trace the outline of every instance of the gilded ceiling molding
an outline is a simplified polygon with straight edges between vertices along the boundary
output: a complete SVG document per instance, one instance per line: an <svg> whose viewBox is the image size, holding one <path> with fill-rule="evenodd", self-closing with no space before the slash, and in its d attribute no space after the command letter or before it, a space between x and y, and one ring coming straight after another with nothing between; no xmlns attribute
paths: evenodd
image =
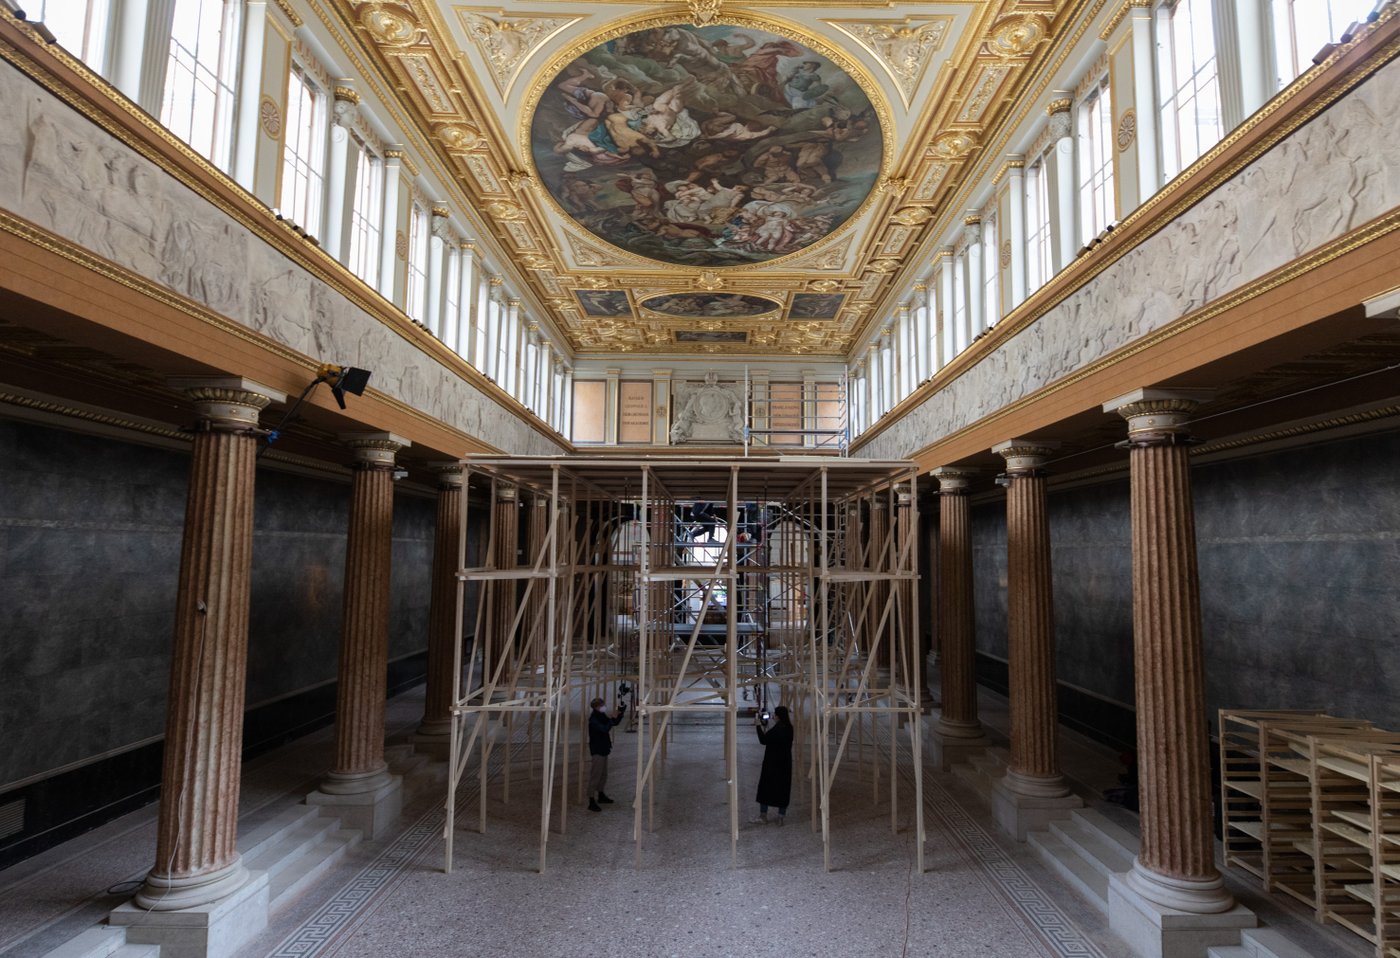
<svg viewBox="0 0 1400 958"><path fill-rule="evenodd" d="M1047 38L1047 28L1044 19L1035 15L1025 15L1001 21L993 29L986 43L988 53L1001 59L1023 58L1032 54L1039 43Z"/></svg>
<svg viewBox="0 0 1400 958"><path fill-rule="evenodd" d="M899 92L904 106L908 108L936 53L944 46L954 21L953 16L919 16L892 20L854 20L826 19L822 21L847 35L879 63L888 74Z"/></svg>
<svg viewBox="0 0 1400 958"><path fill-rule="evenodd" d="M467 35L471 38L490 70L490 74L502 99L507 98L526 61L560 32L581 21L582 17L558 14L514 15L509 18L498 8L487 8L496 15L490 15L481 8L455 7Z"/></svg>
<svg viewBox="0 0 1400 958"><path fill-rule="evenodd" d="M1150 9L1153 0L1125 0L1108 21L1099 35L1100 40L1108 41L1121 23L1133 9Z"/></svg>
<svg viewBox="0 0 1400 958"><path fill-rule="evenodd" d="M796 259L790 264L792 267L822 270L840 270L845 268L854 238L849 237L838 245L829 245L818 251Z"/></svg>
<svg viewBox="0 0 1400 958"><path fill-rule="evenodd" d="M566 231L564 236L570 259L575 266L589 268L594 268L615 266L621 264L608 251Z"/></svg>
<svg viewBox="0 0 1400 958"><path fill-rule="evenodd" d="M722 0L687 0L686 4L688 8L690 20L693 25L698 27L703 26L715 21L721 10Z"/></svg>

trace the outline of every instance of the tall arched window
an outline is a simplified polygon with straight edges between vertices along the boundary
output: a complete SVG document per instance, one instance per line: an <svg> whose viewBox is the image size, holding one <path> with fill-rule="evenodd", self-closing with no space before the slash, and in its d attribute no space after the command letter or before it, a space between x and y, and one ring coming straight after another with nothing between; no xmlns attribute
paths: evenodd
<svg viewBox="0 0 1400 958"><path fill-rule="evenodd" d="M161 123L220 168L228 170L231 149L237 64L238 14L242 4L231 0L177 0L174 6L169 52L160 118Z"/></svg>
<svg viewBox="0 0 1400 958"><path fill-rule="evenodd" d="M1211 0L1177 0L1160 8L1157 15L1158 91L1161 113L1163 167L1164 179L1171 179L1222 138L1221 106Z"/></svg>
<svg viewBox="0 0 1400 958"><path fill-rule="evenodd" d="M1078 155L1081 243L1087 244L1102 232L1115 218L1113 162L1112 109L1108 79L1106 75L1089 93L1079 106Z"/></svg>

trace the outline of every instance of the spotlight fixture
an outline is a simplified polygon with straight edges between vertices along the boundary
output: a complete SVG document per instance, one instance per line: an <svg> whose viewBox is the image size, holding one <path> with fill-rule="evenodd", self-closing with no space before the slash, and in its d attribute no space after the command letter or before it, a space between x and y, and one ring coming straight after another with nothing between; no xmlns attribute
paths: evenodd
<svg viewBox="0 0 1400 958"><path fill-rule="evenodd" d="M332 393L341 409L347 408L343 395L347 392L357 396L362 395L366 387L371 373L366 370L353 367L345 367L327 363L319 368L317 381L324 381L330 385ZM316 385L314 380L312 386Z"/></svg>
<svg viewBox="0 0 1400 958"><path fill-rule="evenodd" d="M317 370L317 376L305 388L285 414L275 428L268 431L265 444L258 452L259 457L280 437L282 429L289 423L300 406L320 382L328 383L340 409L346 409L345 394L362 395L372 374L367 370L324 362Z"/></svg>

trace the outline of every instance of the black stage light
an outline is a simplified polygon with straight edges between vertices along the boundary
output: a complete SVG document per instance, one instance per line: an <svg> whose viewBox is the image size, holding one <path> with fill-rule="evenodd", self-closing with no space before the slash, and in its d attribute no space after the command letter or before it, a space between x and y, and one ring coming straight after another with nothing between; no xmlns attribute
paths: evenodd
<svg viewBox="0 0 1400 958"><path fill-rule="evenodd" d="M358 396L363 394L371 373L367 370L351 367L343 367L330 363L320 366L318 380L327 382L331 386L332 393L341 409L346 409L344 394L348 393Z"/></svg>
<svg viewBox="0 0 1400 958"><path fill-rule="evenodd" d="M259 457L279 438L284 427L293 420L294 415L316 386L323 382L328 383L341 410L347 409L344 396L346 392L359 396L363 394L371 374L368 370L352 367L345 367L325 362L318 369L316 378L312 380L285 414L275 428L268 431L265 444L258 451Z"/></svg>

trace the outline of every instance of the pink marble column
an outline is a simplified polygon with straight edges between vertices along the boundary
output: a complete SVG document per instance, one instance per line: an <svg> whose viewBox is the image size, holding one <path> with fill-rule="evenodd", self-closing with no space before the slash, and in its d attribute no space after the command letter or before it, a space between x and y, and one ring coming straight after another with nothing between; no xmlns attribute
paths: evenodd
<svg viewBox="0 0 1400 958"><path fill-rule="evenodd" d="M1006 460L1007 498L1009 703L1010 707L1010 762L1003 784L1012 791L1026 796L1055 797L1067 795L1069 791L1056 761L1057 705L1050 534L1046 505L1046 481L1043 466L1055 445L1027 440L1011 440L992 449Z"/></svg>
<svg viewBox="0 0 1400 958"><path fill-rule="evenodd" d="M308 803L327 807L326 813L338 815L347 827L359 828L369 837L379 837L398 817L401 781L389 773L384 754L384 718L387 676L393 505L393 474L396 453L408 442L387 432L343 437L355 455L352 500L346 555L342 637L338 677L335 764L317 792L308 797Z"/></svg>
<svg viewBox="0 0 1400 958"><path fill-rule="evenodd" d="M415 735L415 749L444 754L450 738L453 679L457 648L460 641L457 624L458 569L464 473L461 463L437 463L432 467L437 476L438 491L429 618L429 638L424 718Z"/></svg>
<svg viewBox="0 0 1400 958"><path fill-rule="evenodd" d="M864 608L870 645L874 651L878 668L882 675L889 675L892 639L894 632L893 608L889 617L883 616L891 594L891 584L887 581L871 580L867 586L871 594ZM890 513L887 493L878 493L869 498L867 543L868 571L887 574L890 570ZM883 617L885 625L879 629ZM878 648L874 648L877 638L879 643Z"/></svg>
<svg viewBox="0 0 1400 958"><path fill-rule="evenodd" d="M487 681L496 676L501 659L507 659L497 678L497 695L501 697L500 688L510 684L510 657L516 636L511 632L517 610L517 582L512 580L483 583L483 588L489 596L489 611L483 656L484 672L483 680ZM493 507L492 567L502 570L516 568L518 564L519 508L518 489L512 485L497 482Z"/></svg>
<svg viewBox="0 0 1400 958"><path fill-rule="evenodd" d="M1234 903L1214 865L1208 733L1204 686L1203 649L1187 422L1203 396L1199 391L1140 390L1104 406L1128 419L1131 480L1134 648L1142 843L1139 855L1124 884L1147 901L1172 910L1206 914L1229 911Z"/></svg>
<svg viewBox="0 0 1400 958"><path fill-rule="evenodd" d="M987 743L977 712L971 530L968 491L975 472L945 467L932 472L939 483L940 515L938 611L937 615L942 705L940 718L934 730L935 752L940 744L983 748ZM945 751L938 764L945 767L967 757L961 752L954 754Z"/></svg>
<svg viewBox="0 0 1400 958"><path fill-rule="evenodd" d="M260 410L286 396L240 378L176 381L196 405L197 414L181 556L169 690L155 864L135 899L141 909L167 911L205 905L232 894L246 883L249 876L236 849L248 635L255 468Z"/></svg>

